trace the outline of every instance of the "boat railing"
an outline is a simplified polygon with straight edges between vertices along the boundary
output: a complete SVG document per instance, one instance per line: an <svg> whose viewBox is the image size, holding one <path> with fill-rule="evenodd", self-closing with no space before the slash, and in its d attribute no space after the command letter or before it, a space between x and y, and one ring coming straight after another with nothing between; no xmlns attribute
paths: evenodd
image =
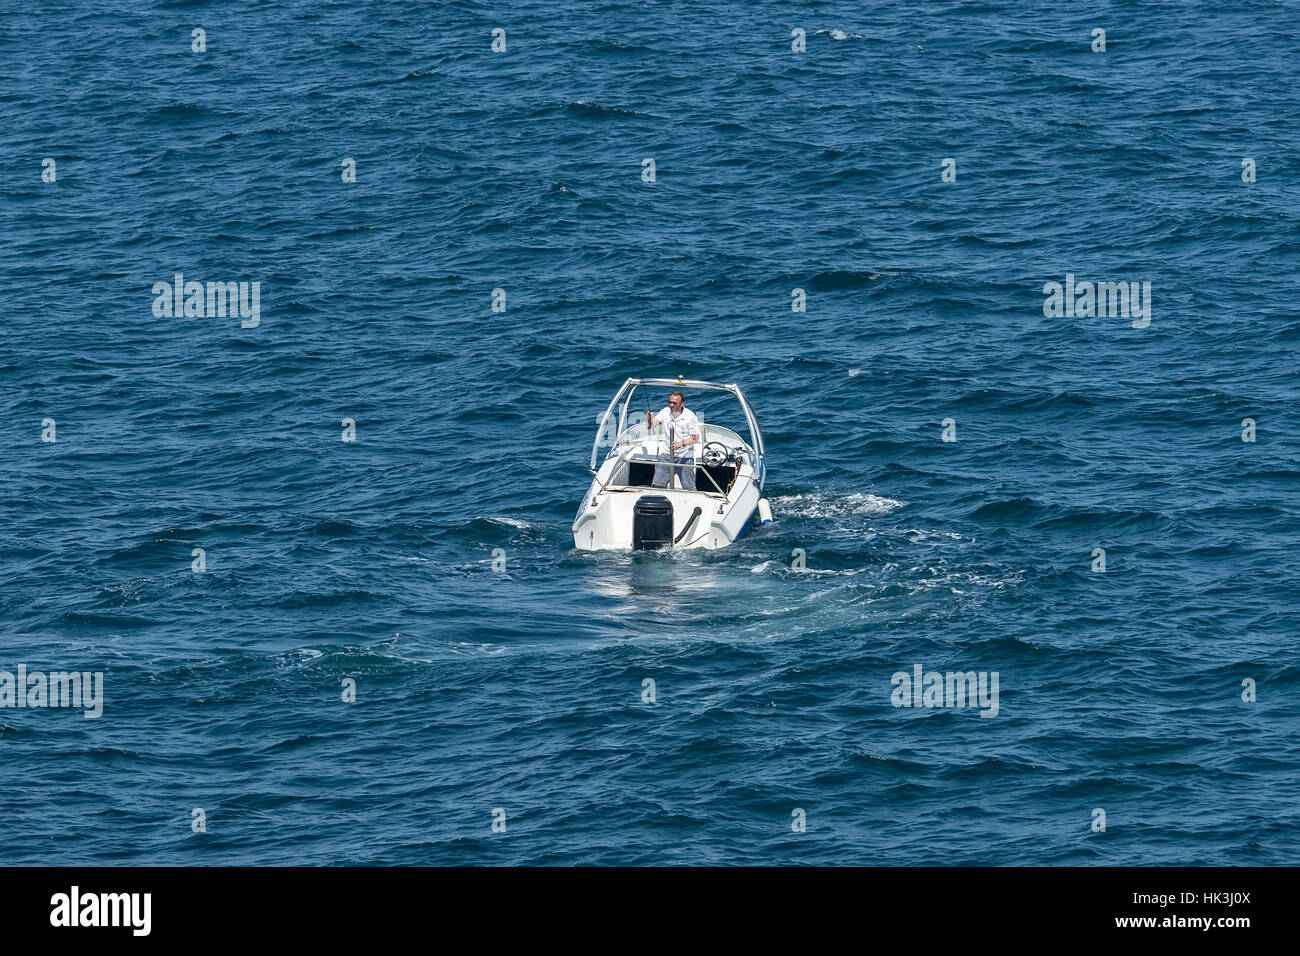
<svg viewBox="0 0 1300 956"><path fill-rule="evenodd" d="M673 378L642 378L628 377L610 402L603 414L597 417L598 431L591 453L589 468L593 469L597 466L601 447L615 447L625 435L636 433L630 423L633 418L640 419L641 414L634 399L637 390L668 386L680 389L697 389L731 394L740 405L749 437L740 441L755 452L760 465L765 456L764 442L752 409L737 385ZM646 398L646 414L652 413L648 392ZM722 430L734 435L730 429Z"/></svg>

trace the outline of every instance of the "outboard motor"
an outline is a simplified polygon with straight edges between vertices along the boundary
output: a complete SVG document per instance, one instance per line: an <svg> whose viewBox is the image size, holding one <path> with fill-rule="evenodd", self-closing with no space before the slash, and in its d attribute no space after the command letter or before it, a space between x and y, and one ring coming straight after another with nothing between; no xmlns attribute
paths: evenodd
<svg viewBox="0 0 1300 956"><path fill-rule="evenodd" d="M643 495L634 503L632 547L637 550L653 550L672 545L673 538L673 509L670 500L666 496L650 495Z"/></svg>

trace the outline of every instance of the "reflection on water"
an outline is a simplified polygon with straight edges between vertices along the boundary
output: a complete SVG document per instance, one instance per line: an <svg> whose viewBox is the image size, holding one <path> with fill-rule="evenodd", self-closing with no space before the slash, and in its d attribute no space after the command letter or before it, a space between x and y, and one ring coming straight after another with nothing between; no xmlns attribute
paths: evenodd
<svg viewBox="0 0 1300 956"><path fill-rule="evenodd" d="M634 608L641 611L658 606L679 615L683 609L683 600L701 596L711 597L721 592L735 591L738 569L729 562L710 560L707 552L697 550L676 552L663 550L650 552L602 552L595 555L582 579L592 593L609 598L634 602Z"/></svg>

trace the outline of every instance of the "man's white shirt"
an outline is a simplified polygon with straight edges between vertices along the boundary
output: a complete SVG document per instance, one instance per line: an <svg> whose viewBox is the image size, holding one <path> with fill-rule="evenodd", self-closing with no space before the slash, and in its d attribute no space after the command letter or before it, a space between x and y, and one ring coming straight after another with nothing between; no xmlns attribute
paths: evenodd
<svg viewBox="0 0 1300 956"><path fill-rule="evenodd" d="M661 429L663 435L667 438L670 421L672 429L672 439L674 443L689 439L693 435L701 438L701 427L698 419L690 409L684 407L678 415L674 416L670 407L666 405L653 420L655 425ZM676 457L692 453L692 446L688 445L674 452Z"/></svg>

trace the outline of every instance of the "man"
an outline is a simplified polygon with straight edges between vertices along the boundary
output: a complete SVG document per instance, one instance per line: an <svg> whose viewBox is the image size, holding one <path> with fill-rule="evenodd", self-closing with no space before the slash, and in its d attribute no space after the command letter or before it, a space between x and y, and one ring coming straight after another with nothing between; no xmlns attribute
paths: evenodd
<svg viewBox="0 0 1300 956"><path fill-rule="evenodd" d="M684 490L692 491L696 489L694 447L700 436L700 424L694 413L685 407L683 392L675 391L669 395L669 405L654 417L647 409L646 418L648 428L664 425L671 451L661 452L652 484L656 488L667 488L675 471Z"/></svg>

